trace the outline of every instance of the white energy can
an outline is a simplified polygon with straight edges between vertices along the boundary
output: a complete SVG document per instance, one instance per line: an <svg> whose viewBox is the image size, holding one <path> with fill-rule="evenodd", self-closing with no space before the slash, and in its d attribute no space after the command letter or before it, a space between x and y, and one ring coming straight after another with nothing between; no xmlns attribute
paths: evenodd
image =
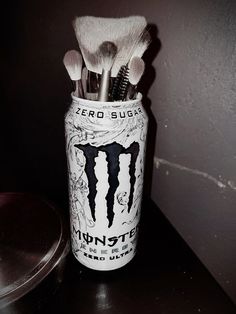
<svg viewBox="0 0 236 314"><path fill-rule="evenodd" d="M71 233L72 250L74 255L80 263L92 269L104 271L117 269L128 263L135 256L140 216L143 185L145 147L148 119L141 102L141 94L138 94L137 99L123 102L102 102L83 99L72 96L72 103L65 117L66 147L68 166L70 209Z"/></svg>

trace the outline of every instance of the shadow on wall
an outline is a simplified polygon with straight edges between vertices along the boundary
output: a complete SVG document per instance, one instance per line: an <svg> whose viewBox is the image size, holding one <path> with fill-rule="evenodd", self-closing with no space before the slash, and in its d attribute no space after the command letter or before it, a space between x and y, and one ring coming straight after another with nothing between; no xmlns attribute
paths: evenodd
<svg viewBox="0 0 236 314"><path fill-rule="evenodd" d="M158 27L154 24L148 24L148 29L151 36L151 43L144 55L143 58L145 62L145 66L146 68L142 79L139 85L139 89L143 96L143 105L147 113L149 120L147 138L146 159L145 166L144 189L144 197L150 197L151 191L152 182L153 164L153 160L154 156L156 139L157 127L157 123L151 109L152 105L152 101L147 96L150 88L152 85L156 77L155 69L152 65L152 63L157 56L161 48L161 43L158 37Z"/></svg>

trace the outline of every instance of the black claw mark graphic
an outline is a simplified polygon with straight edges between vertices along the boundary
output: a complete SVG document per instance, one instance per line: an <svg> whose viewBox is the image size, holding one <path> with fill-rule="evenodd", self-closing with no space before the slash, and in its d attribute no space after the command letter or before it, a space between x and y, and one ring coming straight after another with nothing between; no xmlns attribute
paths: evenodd
<svg viewBox="0 0 236 314"><path fill-rule="evenodd" d="M129 168L130 180L130 193L128 205L128 213L130 212L132 205L133 201L134 189L136 178L135 179L136 161L138 156L139 150L139 144L136 142L134 142L130 147L125 150L125 153L131 155L131 160Z"/></svg>
<svg viewBox="0 0 236 314"><path fill-rule="evenodd" d="M76 147L83 151L84 155L86 159L85 168L85 173L87 174L89 186L89 192L88 196L90 207L92 217L94 222L96 221L95 210L95 198L97 193L96 186L96 185L98 181L96 177L94 169L96 164L95 159L98 155L98 150L94 149L94 147L89 145L90 144L82 145L79 144L74 146Z"/></svg>
<svg viewBox="0 0 236 314"><path fill-rule="evenodd" d="M108 179L109 187L108 192L106 196L107 206L107 218L109 223L107 227L111 227L113 222L114 216L114 212L113 210L115 198L115 193L119 185L118 175L120 171L120 163L119 158L121 154L130 154L131 158L129 167L130 183L130 189L128 205L128 212L130 212L133 202L133 197L136 178L135 179L136 162L139 152L139 145L137 142L133 142L128 148L125 148L121 145L115 142L110 144L104 145L98 147L92 146L89 144L84 145L76 144L75 147L82 150L86 159L85 172L88 178L89 192L88 196L91 212L92 217L94 221L96 221L95 208L95 199L97 192L96 185L98 181L95 174L95 166L96 164L95 159L98 155L99 151L106 152L106 157L108 173Z"/></svg>

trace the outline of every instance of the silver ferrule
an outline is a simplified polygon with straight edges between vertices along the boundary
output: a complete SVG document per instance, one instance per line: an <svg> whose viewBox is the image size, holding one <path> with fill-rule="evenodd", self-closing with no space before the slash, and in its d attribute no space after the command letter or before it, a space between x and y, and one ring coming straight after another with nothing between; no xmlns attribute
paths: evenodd
<svg viewBox="0 0 236 314"><path fill-rule="evenodd" d="M111 71L103 70L102 72L100 84L98 96L98 101L102 101L104 102L108 101L109 88L110 72Z"/></svg>

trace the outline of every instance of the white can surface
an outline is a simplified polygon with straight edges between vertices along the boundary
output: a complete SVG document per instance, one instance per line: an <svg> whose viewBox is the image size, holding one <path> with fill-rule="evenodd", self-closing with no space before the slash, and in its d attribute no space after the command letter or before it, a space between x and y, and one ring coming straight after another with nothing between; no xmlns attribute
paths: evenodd
<svg viewBox="0 0 236 314"><path fill-rule="evenodd" d="M66 146L68 165L70 204L71 236L72 248L73 253L80 263L92 269L99 270L111 270L119 268L128 263L135 255L141 207L143 183L145 148L148 119L141 102L141 95L139 94L137 99L124 102L100 102L77 98L72 95L72 103L65 117Z"/></svg>

